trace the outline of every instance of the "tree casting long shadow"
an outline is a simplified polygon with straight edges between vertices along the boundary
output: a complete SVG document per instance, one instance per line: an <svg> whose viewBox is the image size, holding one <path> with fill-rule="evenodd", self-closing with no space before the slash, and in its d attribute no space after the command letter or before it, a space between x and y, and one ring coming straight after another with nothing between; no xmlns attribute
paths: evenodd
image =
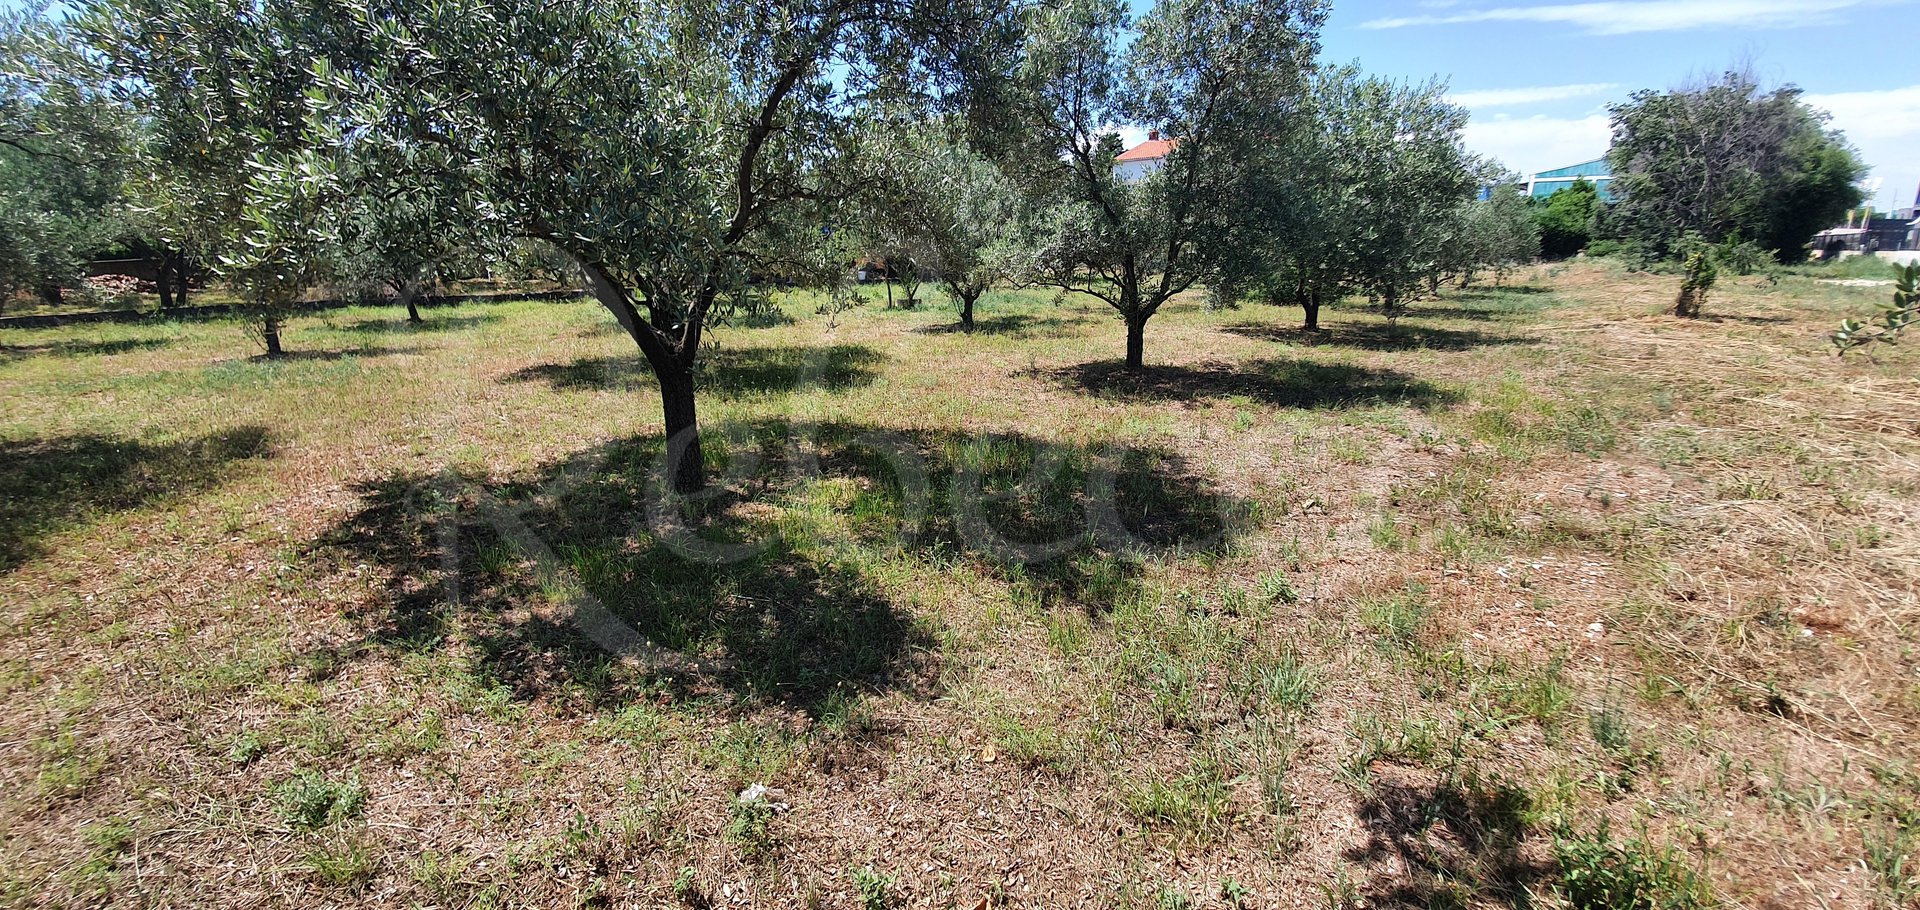
<svg viewBox="0 0 1920 910"><path fill-rule="evenodd" d="M737 706L775 705L820 717L848 695L892 691L931 695L939 628L888 592L881 567L905 558L934 571L964 559L988 574L1018 578L1058 605L1104 610L1148 549L1225 547L1247 510L1215 494L1164 452L1050 447L1028 437L897 431L839 424L808 428L770 420L739 428L722 459L726 482L687 512L650 501L662 445L651 438L623 439L509 483L474 477L396 477L361 488L365 508L321 539L322 554L343 565L373 562L390 573L386 603L362 619L372 643L406 649L468 644L488 673L525 700L571 693L605 705L663 689L685 699L721 696ZM617 660L585 620L599 610L675 660L651 665Z"/></svg>
<svg viewBox="0 0 1920 910"><path fill-rule="evenodd" d="M704 363L695 381L703 394L727 396L795 390L808 385L832 389L850 388L871 383L877 375L875 368L886 361L885 355L867 346L846 344L823 347L787 346L723 349L714 352ZM507 377L515 381L539 381L561 390L633 391L658 388L655 380L637 354L629 356L586 357L564 364L543 364L519 370Z"/></svg>
<svg viewBox="0 0 1920 910"><path fill-rule="evenodd" d="M1214 362L1197 365L1149 365L1144 371L1128 371L1121 361L1094 362L1041 372L1057 381L1097 396L1134 400L1179 400L1242 396L1274 406L1308 409L1343 408L1398 404L1427 409L1450 405L1461 399L1458 392L1394 370L1299 359L1274 358L1237 363Z"/></svg>
<svg viewBox="0 0 1920 910"><path fill-rule="evenodd" d="M314 349L296 348L277 354L257 354L246 358L246 362L258 364L330 363L348 360L367 359L389 356L416 355L423 353L426 349L417 345L388 346L370 343L365 343L353 348L341 349Z"/></svg>
<svg viewBox="0 0 1920 910"><path fill-rule="evenodd" d="M402 311L392 318L371 317L340 324L324 326L325 330L366 335L400 335L459 331L499 322L504 317L494 313L485 313L465 315L444 315L428 311L422 322L414 323L407 320Z"/></svg>
<svg viewBox="0 0 1920 910"><path fill-rule="evenodd" d="M1307 346L1345 347L1373 351L1431 350L1456 352L1485 347L1534 343L1533 339L1523 336L1405 324L1392 326L1379 322L1354 323L1344 322L1323 326L1321 331L1307 331L1299 327L1264 323L1242 323L1223 326L1222 331L1250 338Z"/></svg>
<svg viewBox="0 0 1920 910"><path fill-rule="evenodd" d="M1070 330L1094 322L1092 318L1080 313L1044 315L1038 316L1026 313L1001 313L1003 314L977 316L975 327L970 331L959 323L944 323L914 328L913 333L934 335L947 334L1001 335L1013 338L1056 337Z"/></svg>
<svg viewBox="0 0 1920 910"><path fill-rule="evenodd" d="M243 426L179 442L159 445L95 434L0 442L0 571L11 569L41 552L40 541L43 537L80 524L100 514L131 509L162 498L210 488L235 471L237 462L270 454L268 430L260 426Z"/></svg>
<svg viewBox="0 0 1920 910"><path fill-rule="evenodd" d="M39 356L77 357L107 355L157 349L168 346L173 342L171 338L142 338L107 341L65 341L34 345L0 345L0 359Z"/></svg>

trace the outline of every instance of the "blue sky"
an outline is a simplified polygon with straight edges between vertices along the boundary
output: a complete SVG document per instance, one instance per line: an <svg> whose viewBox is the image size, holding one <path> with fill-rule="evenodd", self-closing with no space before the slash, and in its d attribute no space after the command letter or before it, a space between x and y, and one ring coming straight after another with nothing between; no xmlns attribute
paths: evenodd
<svg viewBox="0 0 1920 910"><path fill-rule="evenodd" d="M1920 35L1920 3L1889 0L1672 0L1657 2L1520 3L1509 0L1425 0L1421 2L1337 1L1322 38L1328 60L1356 60L1370 72L1402 78L1444 77L1474 116L1465 138L1473 150L1496 156L1516 171L1531 172L1587 160L1604 153L1608 140L1605 106L1641 88L1667 88L1696 74L1717 74L1738 60L1749 60L1764 81L1794 83L1806 91L1808 102L1830 112L1881 182L1871 197L1878 207L1911 205L1920 182L1920 65L1914 54Z"/></svg>

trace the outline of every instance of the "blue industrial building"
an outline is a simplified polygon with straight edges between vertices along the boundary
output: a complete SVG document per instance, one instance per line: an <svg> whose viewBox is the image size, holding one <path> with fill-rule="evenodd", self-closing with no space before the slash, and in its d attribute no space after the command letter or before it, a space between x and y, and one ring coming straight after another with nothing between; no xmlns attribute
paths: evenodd
<svg viewBox="0 0 1920 910"><path fill-rule="evenodd" d="M1541 172L1526 178L1525 183L1527 194L1536 199L1543 199L1582 180L1593 183L1602 201L1612 202L1609 186L1613 178L1610 167L1605 157L1586 162Z"/></svg>

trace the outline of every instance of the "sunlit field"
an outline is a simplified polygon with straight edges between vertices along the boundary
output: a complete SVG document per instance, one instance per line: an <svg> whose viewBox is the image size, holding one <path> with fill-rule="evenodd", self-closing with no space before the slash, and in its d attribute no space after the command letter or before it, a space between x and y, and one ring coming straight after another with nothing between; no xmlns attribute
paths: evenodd
<svg viewBox="0 0 1920 910"><path fill-rule="evenodd" d="M1920 381L1910 349L1837 359L1823 335L1889 292L1798 277L1723 277L1699 321L1668 316L1678 279L1600 262L1544 268L1419 303L1395 326L1350 299L1308 334L1291 308L1208 310L1193 292L1149 323L1144 375L1120 370L1121 324L1098 302L1034 292L990 293L970 334L938 295L912 311L872 303L828 323L809 296L778 298L783 313L718 328L698 385L716 491L681 509L660 503L660 397L631 340L592 302L511 302L428 308L418 327L393 308L330 309L293 320L284 359L265 361L237 323L214 319L0 331L0 900L17 906L820 907L1911 907L1920 847Z"/></svg>

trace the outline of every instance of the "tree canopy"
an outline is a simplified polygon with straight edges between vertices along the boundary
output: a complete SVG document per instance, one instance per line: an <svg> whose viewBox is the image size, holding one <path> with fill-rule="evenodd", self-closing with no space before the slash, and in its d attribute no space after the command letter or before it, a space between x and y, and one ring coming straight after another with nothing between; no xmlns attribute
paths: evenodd
<svg viewBox="0 0 1920 910"><path fill-rule="evenodd" d="M699 489L704 471L694 403L694 366L708 321L772 259L804 209L846 192L849 139L867 97L882 93L898 102L907 85L927 104L952 101L966 85L959 61L1010 27L1008 5L964 0L792 0L774 3L687 2L495 3L285 0L262 7L233 0L97 0L88 7L100 47L145 88L160 138L193 179L205 168L224 178L177 180L184 209L217 208L228 222L243 221L245 242L236 267L276 262L274 290L308 280L308 243L338 240L319 215L342 199L404 197L426 179L445 190L440 230L544 240L577 261L593 293L632 338L660 381L676 487Z"/></svg>
<svg viewBox="0 0 1920 910"><path fill-rule="evenodd" d="M1461 220L1486 169L1459 144L1466 111L1446 103L1439 83L1403 84L1365 75L1351 65L1318 71L1299 115L1269 141L1226 193L1234 202L1207 241L1211 277L1228 297L1251 296L1273 303L1301 305L1309 329L1316 328L1319 306L1353 292L1379 297L1389 314L1456 255L1464 226Z"/></svg>
<svg viewBox="0 0 1920 910"><path fill-rule="evenodd" d="M946 123L910 121L888 124L869 141L876 201L872 214L888 239L882 246L906 255L912 268L929 268L958 306L962 328L974 328L976 304L987 291L1025 276L1029 218L1020 188L998 164L968 146Z"/></svg>
<svg viewBox="0 0 1920 910"><path fill-rule="evenodd" d="M135 214L124 198L134 119L96 68L77 50L71 31L45 18L38 10L0 10L0 305L17 290L29 289L51 299L78 283L88 258L129 238Z"/></svg>
<svg viewBox="0 0 1920 910"><path fill-rule="evenodd" d="M1615 176L1611 189L1618 201L1612 218L1622 236L1655 255L1667 255L1680 239L1694 234L1716 244L1736 235L1759 244L1787 260L1801 259L1813 234L1838 221L1863 198L1856 184L1866 169L1838 132L1828 129L1826 115L1804 104L1796 87L1763 88L1749 72L1732 71L1721 78L1665 92L1642 91L1612 108L1613 144L1609 157Z"/></svg>
<svg viewBox="0 0 1920 910"><path fill-rule="evenodd" d="M1592 240L1603 204L1595 184L1586 180L1577 180L1568 186L1557 190L1535 205L1535 217L1540 229L1542 254L1551 259L1564 259L1582 252Z"/></svg>
<svg viewBox="0 0 1920 910"><path fill-rule="evenodd" d="M1126 366L1143 367L1145 326L1166 302L1197 283L1208 269L1200 242L1231 204L1226 194L1245 184L1244 173L1305 108L1308 80L1326 7L1316 0L1164 0L1136 24L1117 0L1070 0L1035 12L1026 48L1023 75L1030 92L1028 114L1041 141L1035 145L1052 159L1050 204L1036 256L1038 280L1100 299L1115 310L1126 326ZM1113 165L1121 145L1111 126L1129 123L1154 125L1175 142L1161 169L1133 182L1120 178Z"/></svg>

